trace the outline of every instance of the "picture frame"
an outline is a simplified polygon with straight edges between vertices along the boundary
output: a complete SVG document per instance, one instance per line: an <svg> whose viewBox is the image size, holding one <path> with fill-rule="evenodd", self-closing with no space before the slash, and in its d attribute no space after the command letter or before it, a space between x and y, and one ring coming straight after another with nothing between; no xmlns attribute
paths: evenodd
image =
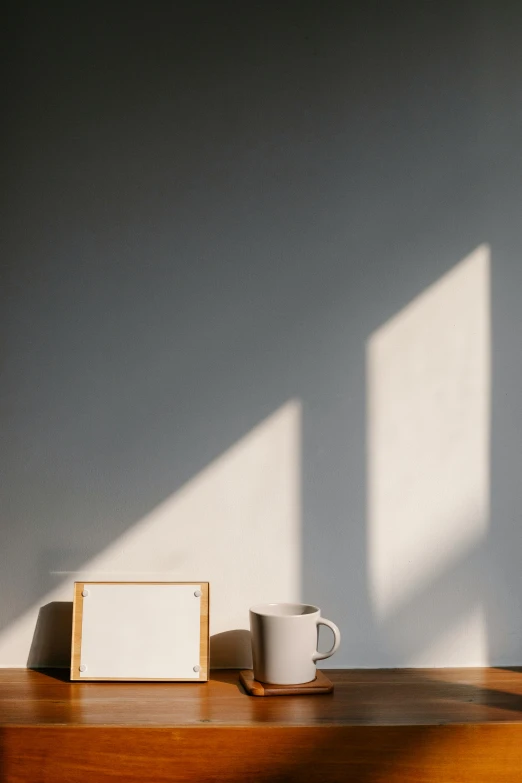
<svg viewBox="0 0 522 783"><path fill-rule="evenodd" d="M72 644L71 651L71 681L88 681L99 680L197 682L207 681L209 674L209 609L210 587L209 582L91 582L74 583Z"/></svg>

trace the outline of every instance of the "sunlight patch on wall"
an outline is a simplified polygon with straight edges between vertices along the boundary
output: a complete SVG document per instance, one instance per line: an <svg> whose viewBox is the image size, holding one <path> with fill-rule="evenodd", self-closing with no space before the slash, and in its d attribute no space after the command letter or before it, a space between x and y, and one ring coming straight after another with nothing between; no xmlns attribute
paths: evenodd
<svg viewBox="0 0 522 783"><path fill-rule="evenodd" d="M396 614L406 615L410 604L420 610L414 594L422 584L424 610L428 618L436 600L449 604L436 607L438 614L452 616L451 589L442 593L430 589L456 552L475 550L487 531L489 511L490 391L490 251L483 244L372 335L367 344L367 443L369 586L377 625ZM436 650L438 665L465 665L486 655L485 629L474 608L473 619L458 645L448 644ZM411 642L405 647L418 651L414 660L400 660L400 665L418 665L418 654L424 659L436 642L415 623L414 615L404 626ZM475 603L481 605L480 580L473 574L464 586L455 580L455 588L467 590ZM388 665L393 665L394 649Z"/></svg>
<svg viewBox="0 0 522 783"><path fill-rule="evenodd" d="M263 601L294 601L300 598L301 507L301 406L297 400L291 400L255 428L197 475L179 491L159 505L80 570L69 573L55 573L60 584L0 634L0 666L26 666L40 607L54 601L72 601L74 581L88 580L109 581L189 581L200 579L211 583L211 634L248 627L248 606ZM33 654L32 665L67 665L63 660L39 660ZM238 665L237 661L221 661L221 665Z"/></svg>

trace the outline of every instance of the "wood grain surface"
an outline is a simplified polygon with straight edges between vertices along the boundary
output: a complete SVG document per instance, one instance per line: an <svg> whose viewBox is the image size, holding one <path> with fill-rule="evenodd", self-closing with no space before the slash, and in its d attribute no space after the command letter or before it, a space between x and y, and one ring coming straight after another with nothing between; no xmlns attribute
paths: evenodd
<svg viewBox="0 0 522 783"><path fill-rule="evenodd" d="M6 782L72 783L119 781L157 783L164 781L348 781L359 783L520 783L522 779L522 672L518 670L487 669L433 670L327 671L335 686L334 694L267 699L247 697L238 681L238 671L212 671L209 683L70 683L65 671L0 670L0 779Z"/></svg>

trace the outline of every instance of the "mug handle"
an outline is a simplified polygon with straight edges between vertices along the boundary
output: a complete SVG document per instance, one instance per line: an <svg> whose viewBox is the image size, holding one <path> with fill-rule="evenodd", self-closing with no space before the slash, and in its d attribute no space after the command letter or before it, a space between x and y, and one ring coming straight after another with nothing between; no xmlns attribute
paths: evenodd
<svg viewBox="0 0 522 783"><path fill-rule="evenodd" d="M334 635L334 642L332 648L328 652L322 653L318 651L315 652L312 657L313 661L325 659L333 655L339 648L341 640L341 635L337 626L331 621L324 618L319 618L317 621L317 626L324 625L330 628Z"/></svg>

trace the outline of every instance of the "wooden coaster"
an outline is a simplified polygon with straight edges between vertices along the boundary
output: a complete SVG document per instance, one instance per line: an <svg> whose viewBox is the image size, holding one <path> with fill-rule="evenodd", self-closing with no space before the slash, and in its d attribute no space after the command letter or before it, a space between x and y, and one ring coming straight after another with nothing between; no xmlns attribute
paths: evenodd
<svg viewBox="0 0 522 783"><path fill-rule="evenodd" d="M255 696L307 695L332 693L334 688L333 683L321 670L317 670L316 679L312 682L294 685L283 685L262 683L255 680L252 670L244 670L240 672L239 678L241 683L249 694Z"/></svg>

